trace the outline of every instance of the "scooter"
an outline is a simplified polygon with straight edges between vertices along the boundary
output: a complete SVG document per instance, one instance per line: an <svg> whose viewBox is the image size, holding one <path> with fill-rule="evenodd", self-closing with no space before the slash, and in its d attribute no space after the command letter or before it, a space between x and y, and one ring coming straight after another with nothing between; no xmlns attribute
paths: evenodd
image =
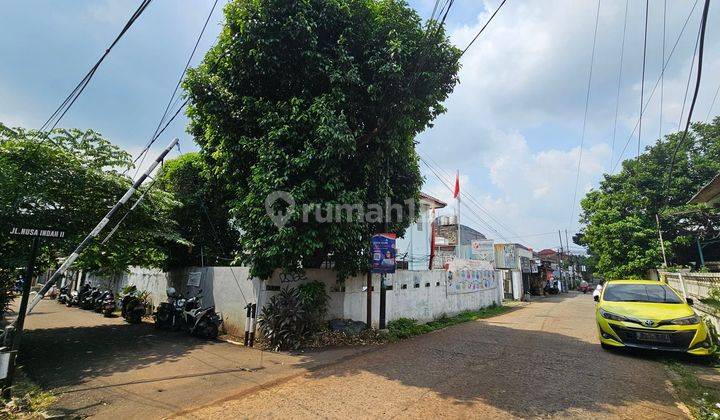
<svg viewBox="0 0 720 420"><path fill-rule="evenodd" d="M68 286L62 286L60 289L59 294L57 298L57 302L60 304L67 304L71 297L70 293L69 288Z"/></svg>
<svg viewBox="0 0 720 420"><path fill-rule="evenodd" d="M182 299L182 296L172 287L168 287L165 291L169 301L160 303L156 311L153 315L155 323L155 327L161 329L174 329L179 324L176 320L178 313L179 315L178 305L178 301Z"/></svg>
<svg viewBox="0 0 720 420"><path fill-rule="evenodd" d="M114 294L112 291L107 291L104 295L101 307L102 314L106 317L110 317L116 309L117 307Z"/></svg>
<svg viewBox="0 0 720 420"><path fill-rule="evenodd" d="M86 310L90 310L94 309L96 300L101 293L99 289L93 287L81 298L80 307Z"/></svg>
<svg viewBox="0 0 720 420"><path fill-rule="evenodd" d="M201 288L195 296L186 300L182 309L181 318L183 323L190 334L201 338L212 339L216 338L219 333L219 328L222 322L222 318L214 311L214 306L202 308L202 290Z"/></svg>
<svg viewBox="0 0 720 420"><path fill-rule="evenodd" d="M126 321L130 323L142 323L142 318L146 312L146 305L144 301L139 298L136 286L133 285L123 297L121 301L121 314Z"/></svg>

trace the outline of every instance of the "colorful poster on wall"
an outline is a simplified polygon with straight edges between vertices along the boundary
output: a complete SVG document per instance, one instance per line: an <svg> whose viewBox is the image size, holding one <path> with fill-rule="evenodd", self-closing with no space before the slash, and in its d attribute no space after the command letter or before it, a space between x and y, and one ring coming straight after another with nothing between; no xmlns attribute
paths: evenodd
<svg viewBox="0 0 720 420"><path fill-rule="evenodd" d="M494 265L495 257L493 240L474 240L471 242L471 246L473 257L473 259L489 262Z"/></svg>
<svg viewBox="0 0 720 420"><path fill-rule="evenodd" d="M371 242L372 254L373 258L372 263L372 273L394 273L396 268L396 234L388 233L373 235Z"/></svg>
<svg viewBox="0 0 720 420"><path fill-rule="evenodd" d="M514 269L518 269L517 252L514 244L509 243L507 244L495 244L494 248L496 256L495 261L495 267L499 268Z"/></svg>
<svg viewBox="0 0 720 420"><path fill-rule="evenodd" d="M497 288L497 281L496 272L489 262L477 260L461 260L457 259L450 263L446 272L447 280L447 294L455 294L472 293Z"/></svg>

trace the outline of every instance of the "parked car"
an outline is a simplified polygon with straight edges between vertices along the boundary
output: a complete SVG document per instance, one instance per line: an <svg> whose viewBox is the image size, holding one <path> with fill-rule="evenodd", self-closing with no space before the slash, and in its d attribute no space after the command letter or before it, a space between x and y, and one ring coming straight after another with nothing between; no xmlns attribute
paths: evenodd
<svg viewBox="0 0 720 420"><path fill-rule="evenodd" d="M596 318L601 346L606 349L624 347L685 352L694 355L706 356L714 353L716 349L707 325L692 309L693 299L685 299L676 291L663 282L645 280L614 280L606 282L601 293L596 296Z"/></svg>

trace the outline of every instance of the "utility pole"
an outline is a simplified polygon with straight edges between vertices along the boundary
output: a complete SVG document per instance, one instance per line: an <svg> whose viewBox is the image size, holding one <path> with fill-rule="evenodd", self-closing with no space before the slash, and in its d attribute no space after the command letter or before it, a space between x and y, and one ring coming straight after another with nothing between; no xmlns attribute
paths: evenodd
<svg viewBox="0 0 720 420"><path fill-rule="evenodd" d="M664 242L660 225L659 218L658 214L656 213L655 217L656 219L656 223L658 231L661 248L663 259L663 267L667 267L666 253L665 252Z"/></svg>
<svg viewBox="0 0 720 420"><path fill-rule="evenodd" d="M558 230L558 233L560 241L560 245L558 257L559 257L559 263L560 281L561 285L563 282L562 263L564 258L563 251L563 244L562 239L561 232L562 231Z"/></svg>
<svg viewBox="0 0 720 420"><path fill-rule="evenodd" d="M569 256L570 258L571 256L569 242L568 235L568 231L569 230L565 229L565 240L567 252ZM572 285L574 286L575 284L575 276L577 272L574 260L573 262L573 277L571 280Z"/></svg>
<svg viewBox="0 0 720 420"><path fill-rule="evenodd" d="M28 307L27 313L31 313L33 309L43 298L46 293L52 286L65 272L79 256L83 251L97 236L109 222L111 217L127 202L134 193L150 175L165 157L179 142L179 138L174 138L144 173L133 184L102 219L97 225L84 239L48 280L44 286L38 293Z"/></svg>

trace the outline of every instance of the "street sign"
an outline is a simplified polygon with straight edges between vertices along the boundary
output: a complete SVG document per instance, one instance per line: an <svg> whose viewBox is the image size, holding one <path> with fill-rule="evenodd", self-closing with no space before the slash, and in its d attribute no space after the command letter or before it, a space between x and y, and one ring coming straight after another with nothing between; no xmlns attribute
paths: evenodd
<svg viewBox="0 0 720 420"><path fill-rule="evenodd" d="M17 235L49 238L62 239L65 235L64 231L44 229L27 228L23 228L13 227L10 232L10 234Z"/></svg>

